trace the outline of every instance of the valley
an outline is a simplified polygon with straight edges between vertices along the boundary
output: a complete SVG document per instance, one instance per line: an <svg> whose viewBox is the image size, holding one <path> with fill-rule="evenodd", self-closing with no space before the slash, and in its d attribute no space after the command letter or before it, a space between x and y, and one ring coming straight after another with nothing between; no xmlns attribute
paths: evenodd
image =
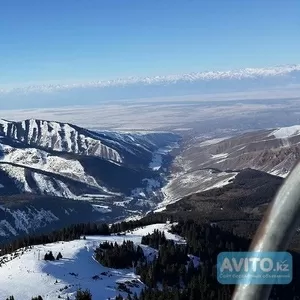
<svg viewBox="0 0 300 300"><path fill-rule="evenodd" d="M95 131L64 123L31 119L18 122L0 121L0 211L4 218L0 225L0 239L5 240L33 232L46 232L69 224L90 221L114 222L140 218L149 213L167 212L185 214L190 210L211 222L219 221L228 222L234 220L255 219L258 223L266 206L270 202L283 178L287 175L299 157L298 144L300 140L299 126L285 127L228 135L228 132L211 134L168 131ZM244 198L251 197L241 206L235 202L233 195L240 195L239 201ZM258 189L257 195L264 195L263 200L258 199L253 189ZM263 178L267 186L261 186L261 182L256 178ZM246 178L245 185L241 183L241 178ZM84 210L86 214L79 214L79 210ZM251 185L249 191L247 185Z"/></svg>
<svg viewBox="0 0 300 300"><path fill-rule="evenodd" d="M94 297L124 299L130 294L142 298L144 293L150 293L148 289L149 283L146 274L133 268L117 269L100 264L94 259L98 243L112 242L115 247L120 247L125 242L133 242L135 248L140 246L149 264L154 263L158 250L142 243L146 235L161 232L177 245L188 245L184 237L174 233L177 223L181 230L193 222L199 226L214 228L227 238L232 234L233 241L228 247L233 244L245 246L252 238L268 206L285 178L299 157L300 127L294 126L227 134L228 131L202 134L196 131L129 131L89 130L70 124L32 119L18 122L0 121L0 243L9 254L1 257L2 265L0 271L5 273L5 288L0 288L0 297L7 297L13 292L16 299L23 298L25 286L21 284L16 290L10 284L25 276L36 284L26 291L26 299L39 294L44 299L73 299L80 288L89 290ZM77 236L82 230L67 239L64 228L62 236L58 234L62 228L87 226L87 232L98 232L92 229L104 223L110 224L109 235ZM39 256L50 251L63 254L63 260L48 263ZM298 230L290 246L291 251L299 251L300 235ZM11 253L7 245L19 245L32 245ZM188 258L197 263L196 271L201 264L201 256L189 254ZM228 296L233 291L223 290ZM35 240L48 242L39 244Z"/></svg>

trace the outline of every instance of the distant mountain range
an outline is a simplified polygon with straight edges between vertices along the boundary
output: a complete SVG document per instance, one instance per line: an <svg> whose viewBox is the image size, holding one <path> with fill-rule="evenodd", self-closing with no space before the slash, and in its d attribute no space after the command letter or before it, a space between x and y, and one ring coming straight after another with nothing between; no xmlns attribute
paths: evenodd
<svg viewBox="0 0 300 300"><path fill-rule="evenodd" d="M93 81L84 83L64 84L33 85L22 88L8 89L4 89L0 90L0 93L8 93L13 91L17 91L26 93L31 92L45 92L79 88L97 88L118 87L123 87L131 85L164 85L168 84L191 83L202 81L207 82L211 81L224 80L266 79L269 78L289 78L299 79L300 65L295 64L293 65L287 65L265 68L249 68L227 71L217 71L195 72L186 74L182 74L147 77L137 77L121 78L113 80L101 81Z"/></svg>
<svg viewBox="0 0 300 300"><path fill-rule="evenodd" d="M57 107L77 104L82 105L97 105L111 100L118 101L130 100L144 98L182 96L191 95L224 93L225 92L248 92L252 90L261 90L276 89L282 87L299 88L300 80L300 64L262 68L248 68L237 70L197 72L192 73L161 76L145 77L134 77L103 81L96 81L63 84L65 83L37 85L0 89L0 100L3 99L0 104L0 108L4 109L17 108L14 103L16 100L17 95L22 95L22 108L39 108L43 102L43 107Z"/></svg>

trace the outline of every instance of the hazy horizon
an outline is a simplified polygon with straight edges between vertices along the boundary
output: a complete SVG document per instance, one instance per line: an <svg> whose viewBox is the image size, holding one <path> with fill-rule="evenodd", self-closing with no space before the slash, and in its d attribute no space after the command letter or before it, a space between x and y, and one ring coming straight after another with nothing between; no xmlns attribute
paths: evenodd
<svg viewBox="0 0 300 300"><path fill-rule="evenodd" d="M173 0L157 1L101 1L75 2L71 0L46 2L14 0L1 5L0 32L1 37L0 58L0 109L20 109L49 108L78 105L98 105L103 103L151 98L245 92L287 88L292 89L291 85L300 85L300 43L298 37L300 4L295 0L261 1L257 0L229 1L214 0L206 2Z"/></svg>

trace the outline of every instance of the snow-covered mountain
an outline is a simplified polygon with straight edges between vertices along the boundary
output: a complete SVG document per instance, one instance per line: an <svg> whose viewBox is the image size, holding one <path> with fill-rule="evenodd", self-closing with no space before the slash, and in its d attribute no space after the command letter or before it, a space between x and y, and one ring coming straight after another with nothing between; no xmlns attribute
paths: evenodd
<svg viewBox="0 0 300 300"><path fill-rule="evenodd" d="M286 177L294 165L300 157L300 126L296 126L286 127L250 132L234 137L222 140L216 143L213 140L211 144L208 142L198 144L198 148L199 154L197 159L194 150L190 149L184 154L194 158L197 166L204 168L208 166L222 170L239 170L247 168L251 168L267 172L271 174Z"/></svg>
<svg viewBox="0 0 300 300"><path fill-rule="evenodd" d="M13 122L4 120L0 120L0 133L5 137L14 141L33 147L52 152L77 154L83 156L89 156L101 158L118 163L130 163L132 158L139 159L138 163L149 160L152 151L156 150L160 146L165 146L166 142L172 142L175 138L169 133L150 134L124 134L113 132L95 132L69 124L39 120L31 119L19 122Z"/></svg>
<svg viewBox="0 0 300 300"><path fill-rule="evenodd" d="M187 195L226 185L233 181L234 179L241 171L249 168L285 178L289 173L294 165L300 158L300 124L288 127L283 127L249 132L231 137L226 136L222 137L209 139L201 137L191 139L183 148L183 149L173 162L173 167L174 171L167 184L163 187L164 201L159 204L159 208L164 209L167 204L177 201Z"/></svg>
<svg viewBox="0 0 300 300"><path fill-rule="evenodd" d="M37 196L60 197L64 199L82 200L87 201L92 205L91 210L96 210L102 216L104 211L105 218L120 218L144 212L154 207L156 202L160 200L160 189L165 183L171 157L169 153L179 140L179 136L168 132L123 133L106 131L100 132L95 132L69 124L38 120L27 120L20 122L13 122L0 120L0 196L9 196L31 194ZM28 211L28 207L18 207L26 218L33 219ZM13 229L18 232L18 228L14 223L10 223ZM35 217L41 220L44 218Z"/></svg>
<svg viewBox="0 0 300 300"><path fill-rule="evenodd" d="M141 246L148 260L152 260L157 254L157 250L145 245L141 245L141 237L158 230L165 233L166 238L176 242L185 243L184 239L167 231L170 229L171 224L154 224L142 228L138 228L131 233L129 232L121 236L93 236L82 239L69 242L59 242L51 244L33 246L31 249L21 249L11 255L8 255L0 257L0 275L1 281L0 298L5 299L13 294L15 300L29 300L33 296L41 295L46 300L53 300L58 298L65 299L69 296L71 300L75 299L75 293L80 288L84 290L89 289L93 295L93 299L104 300L109 299L113 299L120 294L125 297L128 294L121 289L120 283L124 285L133 293L139 293L145 285L141 281L139 276L134 273L132 269L116 269L106 268L93 259L94 249L102 242L107 241L120 244L127 240ZM41 259L49 250L56 256L60 251L63 257L58 261L49 262ZM190 257L196 267L200 264L199 258L191 256Z"/></svg>
<svg viewBox="0 0 300 300"><path fill-rule="evenodd" d="M66 226L71 223L75 223L104 220L109 219L109 215L113 214L111 210L108 207L102 206L102 211L100 211L100 205L93 205L85 201L78 201L65 198L61 198L48 196L42 196L30 194L17 194L19 195L0 196L0 242L18 237L19 235L23 235L35 233L46 232Z"/></svg>
<svg viewBox="0 0 300 300"><path fill-rule="evenodd" d="M145 187L143 179L158 179L159 175L163 170L164 159L173 145L178 141L179 137L175 134L163 132L157 133L128 133L104 132L94 132L68 124L36 120L28 120L21 122L1 121L0 122L0 168L9 178L14 180L20 191L27 192L43 193L71 198L84 194L115 195L123 194L130 196L133 189Z"/></svg>
<svg viewBox="0 0 300 300"><path fill-rule="evenodd" d="M64 90L68 90L76 88L96 88L123 87L133 85L160 85L184 83L190 83L202 81L209 82L207 81L229 80L258 79L270 78L275 77L280 78L289 77L294 78L298 75L299 77L300 67L299 63L292 65L286 65L263 68L248 68L235 70L221 71L192 72L194 73L157 76L149 77L137 77L121 78L113 80L101 81L96 81L77 83L65 84L33 85L17 89L4 89L0 90L0 93L7 93L17 91L24 93L37 92L46 92Z"/></svg>
<svg viewBox="0 0 300 300"><path fill-rule="evenodd" d="M194 139L187 145L182 153L177 159L177 164L192 172L202 170L213 169L229 173L233 171L237 172L240 170L250 168L263 171L277 176L286 177L294 165L300 159L300 125L262 130L249 132L233 137L226 137L208 140L198 139Z"/></svg>

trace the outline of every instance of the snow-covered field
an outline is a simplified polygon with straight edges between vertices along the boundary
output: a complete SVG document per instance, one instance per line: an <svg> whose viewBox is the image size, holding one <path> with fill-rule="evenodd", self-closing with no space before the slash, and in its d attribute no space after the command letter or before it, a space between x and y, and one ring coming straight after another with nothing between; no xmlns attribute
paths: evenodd
<svg viewBox="0 0 300 300"><path fill-rule="evenodd" d="M18 251L18 256L9 255L0 257L0 261L5 261L0 268L0 300L5 299L13 294L16 300L30 300L32 296L41 295L44 300L52 300L60 298L65 300L68 295L70 299L74 299L77 288L90 289L94 300L114 299L118 294L128 295L118 290L118 283L125 283L128 288L133 292L139 293L144 286L139 277L133 273L133 269L113 269L104 267L93 259L94 249L102 242L109 241L121 244L125 240L133 241L136 245L140 245L142 236L152 233L155 229L165 232L166 237L180 243L185 243L184 239L168 232L172 224L156 224L143 227L119 236L87 236L86 240L82 239L69 242L59 242L51 244L39 245L27 250L22 254L22 249ZM43 260L44 254L51 250L55 257L60 251L64 257L61 260L52 262ZM150 247L141 245L146 256L150 259L156 255L157 251ZM191 256L195 264L199 264L199 259ZM96 279L93 279L94 276L100 276Z"/></svg>

